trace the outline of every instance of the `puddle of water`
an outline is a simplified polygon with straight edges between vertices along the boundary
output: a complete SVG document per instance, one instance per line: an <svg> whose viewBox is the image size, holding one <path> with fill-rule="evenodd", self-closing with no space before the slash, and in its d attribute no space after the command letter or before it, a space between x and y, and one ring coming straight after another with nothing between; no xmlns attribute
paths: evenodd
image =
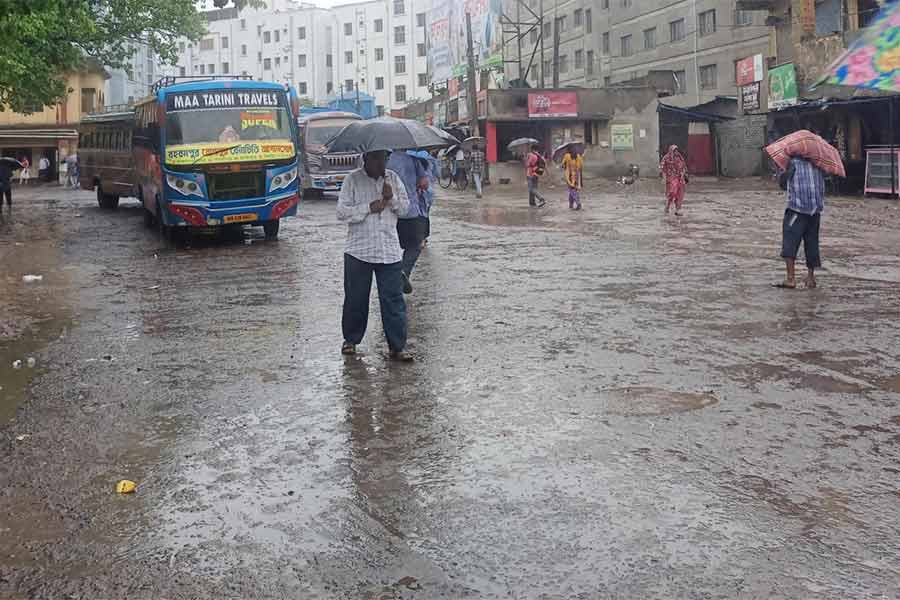
<svg viewBox="0 0 900 600"><path fill-rule="evenodd" d="M604 391L608 398L608 413L623 416L658 416L679 413L701 409L718 404L718 400L714 395L707 393L676 392L659 388L647 387L628 387L608 390Z"/></svg>

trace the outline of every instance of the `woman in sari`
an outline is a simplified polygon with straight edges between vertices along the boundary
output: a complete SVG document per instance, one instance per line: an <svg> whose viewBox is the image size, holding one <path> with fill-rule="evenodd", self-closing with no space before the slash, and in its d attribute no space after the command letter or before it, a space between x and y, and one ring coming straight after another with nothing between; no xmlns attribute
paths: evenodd
<svg viewBox="0 0 900 600"><path fill-rule="evenodd" d="M688 181L687 165L676 144L671 146L661 160L659 167L661 176L665 178L666 184L666 207L665 212L668 214L673 203L675 207L675 214L680 216L685 192L685 185Z"/></svg>
<svg viewBox="0 0 900 600"><path fill-rule="evenodd" d="M567 151L562 161L562 168L564 171L568 192L569 208L573 210L581 210L580 190L582 181L581 178L583 166L583 159L577 149L570 146Z"/></svg>

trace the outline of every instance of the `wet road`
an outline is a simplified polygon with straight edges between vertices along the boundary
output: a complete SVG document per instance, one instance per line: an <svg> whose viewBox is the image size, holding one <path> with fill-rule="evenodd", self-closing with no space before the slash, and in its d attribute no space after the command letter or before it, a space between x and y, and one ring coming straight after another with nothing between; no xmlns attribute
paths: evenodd
<svg viewBox="0 0 900 600"><path fill-rule="evenodd" d="M896 202L853 199L830 202L823 226L824 271L819 290L787 292L769 287L779 278L780 195L753 182L703 185L689 191L684 218L664 218L656 184L590 191L582 213L569 213L557 189L544 211L529 211L511 189L499 188L479 204L469 195L443 194L433 218L433 238L415 274L409 313L413 366L385 362L376 305L360 357L340 357L341 252L344 228L334 221L334 201L308 201L275 244L255 237L172 248L141 227L140 212L130 201L114 214L99 211L90 195L49 188L26 193L12 224L0 224L0 334L0 598L900 598L900 232ZM139 482L136 495L115 495L114 484L123 477ZM13 370L10 363L30 356L38 366ZM24 284L23 274L42 274L43 281Z"/></svg>

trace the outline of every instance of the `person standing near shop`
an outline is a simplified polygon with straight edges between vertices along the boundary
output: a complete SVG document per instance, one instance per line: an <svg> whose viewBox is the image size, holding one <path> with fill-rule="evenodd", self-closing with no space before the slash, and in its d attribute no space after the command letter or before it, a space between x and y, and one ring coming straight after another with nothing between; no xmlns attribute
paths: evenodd
<svg viewBox="0 0 900 600"><path fill-rule="evenodd" d="M570 145L562 161L561 165L563 169L568 190L569 209L573 210L581 210L580 192L582 185L582 179L583 159L577 148Z"/></svg>
<svg viewBox="0 0 900 600"><path fill-rule="evenodd" d="M0 161L0 216L2 216L3 199L5 199L10 216L12 212L12 204L11 200L12 194L12 186L13 168L11 163L6 161Z"/></svg>
<svg viewBox="0 0 900 600"><path fill-rule="evenodd" d="M538 192L539 177L543 175L546 167L546 161L539 153L536 145L531 145L525 158L526 172L526 176L528 184L529 202L529 206L540 208L546 204L546 199Z"/></svg>
<svg viewBox="0 0 900 600"><path fill-rule="evenodd" d="M30 162L27 156L23 156L19 162L21 163L22 167L19 174L19 182L21 186L28 183L30 179L31 175L30 168Z"/></svg>
<svg viewBox="0 0 900 600"><path fill-rule="evenodd" d="M823 171L806 159L795 157L790 160L787 170L779 175L779 182L787 191L787 206L783 219L782 257L785 261L786 275L784 281L774 285L779 288L796 289L795 262L802 241L808 273L805 284L808 289L817 288L815 270L821 267L820 247L819 243L821 214L824 210L825 179Z"/></svg>
<svg viewBox="0 0 900 600"><path fill-rule="evenodd" d="M363 154L363 167L352 172L343 183L337 203L337 219L348 224L348 232L344 255L344 299L342 320L343 342L341 352L345 355L354 355L366 332L373 274L376 278L383 326L391 360L409 362L413 358L405 353L407 334L406 304L403 295L402 251L397 234L398 215L406 215L409 207L409 199L402 181L396 173L386 168L389 151L377 150Z"/></svg>

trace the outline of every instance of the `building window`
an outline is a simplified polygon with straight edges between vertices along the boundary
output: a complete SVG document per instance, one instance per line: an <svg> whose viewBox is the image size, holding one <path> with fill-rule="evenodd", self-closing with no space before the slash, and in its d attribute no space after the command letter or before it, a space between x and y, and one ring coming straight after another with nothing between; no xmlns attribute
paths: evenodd
<svg viewBox="0 0 900 600"><path fill-rule="evenodd" d="M396 85L395 88L395 102L406 102L406 85Z"/></svg>
<svg viewBox="0 0 900 600"><path fill-rule="evenodd" d="M395 56L395 74L406 74L406 60L404 55Z"/></svg>
<svg viewBox="0 0 900 600"><path fill-rule="evenodd" d="M384 49L382 48L375 48L375 61L378 62L383 61L384 57Z"/></svg>
<svg viewBox="0 0 900 600"><path fill-rule="evenodd" d="M701 89L713 89L717 87L717 65L715 64L700 66L699 70L700 80L700 85Z"/></svg>
<svg viewBox="0 0 900 600"><path fill-rule="evenodd" d="M584 13L582 9L575 9L573 16L573 27L577 28L583 26Z"/></svg>
<svg viewBox="0 0 900 600"><path fill-rule="evenodd" d="M632 41L632 35L626 35L621 37L620 43L621 41L620 55L623 57L628 57L633 54Z"/></svg>
<svg viewBox="0 0 900 600"><path fill-rule="evenodd" d="M601 0L601 9L608 10L609 8L609 0Z"/></svg>
<svg viewBox="0 0 900 600"><path fill-rule="evenodd" d="M559 55L559 61L558 65L559 73L568 73L568 59L567 55Z"/></svg>
<svg viewBox="0 0 900 600"><path fill-rule="evenodd" d="M633 0L621 0L621 4L623 8L629 8L633 5Z"/></svg>
<svg viewBox="0 0 900 600"><path fill-rule="evenodd" d="M384 78L382 77L376 77L375 82L375 86L376 90L383 90L384 88Z"/></svg>
<svg viewBox="0 0 900 600"><path fill-rule="evenodd" d="M586 33L592 33L592 9L588 8L589 9L585 9L584 15L585 23L585 27Z"/></svg>
<svg viewBox="0 0 900 600"><path fill-rule="evenodd" d="M418 86L421 87L426 87L428 84L428 77L427 73L419 73L418 76Z"/></svg>
<svg viewBox="0 0 900 600"><path fill-rule="evenodd" d="M301 95L305 95L308 93L308 89L307 82L303 81L302 80L299 84L299 92Z"/></svg>
<svg viewBox="0 0 900 600"><path fill-rule="evenodd" d="M344 24L344 32L345 36L351 36L353 32L353 28L352 23L349 23L349 22Z"/></svg>
<svg viewBox="0 0 900 600"><path fill-rule="evenodd" d="M265 31L263 35L263 40L265 44L271 43L271 32L269 31Z"/></svg>
<svg viewBox="0 0 900 600"><path fill-rule="evenodd" d="M333 82L330 81L326 83L326 93L329 94L333 93L334 86Z"/></svg>
<svg viewBox="0 0 900 600"><path fill-rule="evenodd" d="M584 50L576 50L574 56L575 63L573 67L577 70L584 68Z"/></svg>
<svg viewBox="0 0 900 600"><path fill-rule="evenodd" d="M352 51L345 51L345 64L352 64L353 62L353 55Z"/></svg>
<svg viewBox="0 0 900 600"><path fill-rule="evenodd" d="M393 15L405 15L405 0L394 0L393 5Z"/></svg>
<svg viewBox="0 0 900 600"><path fill-rule="evenodd" d="M354 88L353 80L352 79L349 79L345 80L345 91L348 92L352 92Z"/></svg>
<svg viewBox="0 0 900 600"><path fill-rule="evenodd" d="M302 54L298 55L298 67L301 68L305 68L307 65L307 55L305 54Z"/></svg>
<svg viewBox="0 0 900 600"><path fill-rule="evenodd" d="M652 28L646 29L643 31L644 41L644 50L651 50L656 48L656 28L654 27Z"/></svg>
<svg viewBox="0 0 900 600"><path fill-rule="evenodd" d="M590 49L587 53L586 71L588 75L593 75L594 71L594 51Z"/></svg>
<svg viewBox="0 0 900 600"><path fill-rule="evenodd" d="M687 93L686 70L674 71L675 85L675 95Z"/></svg>
<svg viewBox="0 0 900 600"><path fill-rule="evenodd" d="M247 55L247 46L246 44L242 44L241 47L241 56L246 57Z"/></svg>
<svg viewBox="0 0 900 600"><path fill-rule="evenodd" d="M380 19L375 19L374 24L374 32L377 33L382 33L383 31L383 19L378 18Z"/></svg>
<svg viewBox="0 0 900 600"><path fill-rule="evenodd" d="M205 70L205 65L202 65L202 63L199 67L199 71L201 75L205 75L206 71Z"/></svg>
<svg viewBox="0 0 900 600"><path fill-rule="evenodd" d="M260 63L264 60L263 59L262 52L258 52L258 55L257 62Z"/></svg>
<svg viewBox="0 0 900 600"><path fill-rule="evenodd" d="M417 46L417 56L422 57L426 56L427 52L426 51L426 47L425 43L418 43Z"/></svg>
<svg viewBox="0 0 900 600"><path fill-rule="evenodd" d="M230 65L228 62L224 62L223 64L222 62L222 73L225 74L229 74L230 72Z"/></svg>
<svg viewBox="0 0 900 600"><path fill-rule="evenodd" d="M604 87L609 87L611 84L611 77L609 76L604 76Z"/></svg>
<svg viewBox="0 0 900 600"><path fill-rule="evenodd" d="M397 45L402 45L406 43L405 26L398 26L394 28L394 43Z"/></svg>
<svg viewBox="0 0 900 600"><path fill-rule="evenodd" d="M685 39L685 22L684 17L675 21L669 22L670 34L670 42L676 42Z"/></svg>
<svg viewBox="0 0 900 600"><path fill-rule="evenodd" d="M602 35L602 55L610 55L610 36L609 32L604 32Z"/></svg>
<svg viewBox="0 0 900 600"><path fill-rule="evenodd" d="M257 31L258 37L262 35L262 25L258 25L257 27Z"/></svg>
<svg viewBox="0 0 900 600"><path fill-rule="evenodd" d="M263 66L264 70L271 70L271 59L266 57L263 61Z"/></svg>
<svg viewBox="0 0 900 600"><path fill-rule="evenodd" d="M298 28L298 39L301 40L305 40L306 38L306 27L304 26Z"/></svg>
<svg viewBox="0 0 900 600"><path fill-rule="evenodd" d="M531 29L530 36L530 43L534 44L537 43L538 39L538 30L535 26L535 28Z"/></svg>
<svg viewBox="0 0 900 600"><path fill-rule="evenodd" d="M200 50L214 50L214 38L205 38L200 40Z"/></svg>
<svg viewBox="0 0 900 600"><path fill-rule="evenodd" d="M561 16L556 18L556 22L558 23L558 32L561 33L565 32L567 23L566 16Z"/></svg>
<svg viewBox="0 0 900 600"><path fill-rule="evenodd" d="M186 71L185 67L181 66L179 66L179 75L183 77L186 76Z"/></svg>
<svg viewBox="0 0 900 600"><path fill-rule="evenodd" d="M333 55L329 54L326 54L326 67L332 67L333 65Z"/></svg>
<svg viewBox="0 0 900 600"><path fill-rule="evenodd" d="M280 32L277 30L275 30L274 33L274 41L277 43L281 42L280 41Z"/></svg>
<svg viewBox="0 0 900 600"><path fill-rule="evenodd" d="M417 13L416 18L416 22L418 27L425 27L426 25L426 13Z"/></svg>
<svg viewBox="0 0 900 600"><path fill-rule="evenodd" d="M701 36L710 35L716 31L716 11L714 9L702 12L698 16L699 35Z"/></svg>
<svg viewBox="0 0 900 600"><path fill-rule="evenodd" d="M735 26L749 26L753 24L753 13L749 11L735 10L734 13L734 22Z"/></svg>
<svg viewBox="0 0 900 600"><path fill-rule="evenodd" d="M229 39L226 35L221 38L221 48L224 49L228 49L229 47Z"/></svg>
<svg viewBox="0 0 900 600"><path fill-rule="evenodd" d="M281 63L281 59L280 57L276 57L275 56L274 63L276 67L280 67Z"/></svg>
<svg viewBox="0 0 900 600"><path fill-rule="evenodd" d="M185 52L186 47L184 42L180 42L182 43L179 43L179 48L180 52Z"/></svg>
<svg viewBox="0 0 900 600"><path fill-rule="evenodd" d="M240 22L240 28L242 31L246 31L246 19L241 19Z"/></svg>

